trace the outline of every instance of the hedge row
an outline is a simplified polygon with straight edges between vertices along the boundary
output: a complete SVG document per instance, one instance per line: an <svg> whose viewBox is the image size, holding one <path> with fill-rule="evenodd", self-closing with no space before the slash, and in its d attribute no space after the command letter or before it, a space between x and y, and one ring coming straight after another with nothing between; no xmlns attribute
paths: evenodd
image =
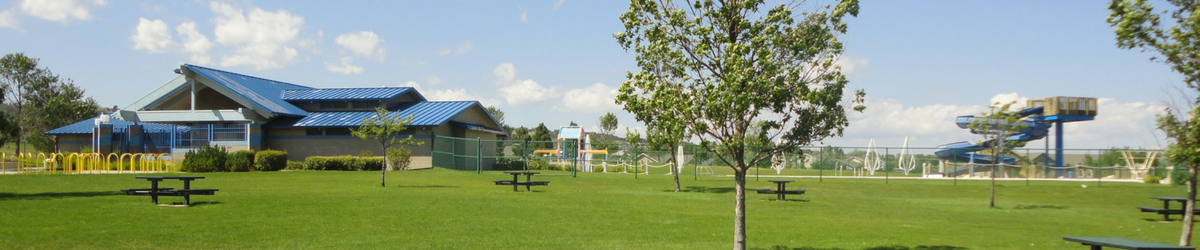
<svg viewBox="0 0 1200 250"><path fill-rule="evenodd" d="M382 170L383 166L383 159L374 157L360 157L347 155L345 156L311 156L306 158L303 165L304 170L340 170L347 171Z"/></svg>
<svg viewBox="0 0 1200 250"><path fill-rule="evenodd" d="M180 166L181 170L187 172L223 172L234 171L238 172L247 171L275 171L283 169L287 166L287 154L285 151L267 150L256 152L249 150L241 150L230 153L221 147L206 146L187 152Z"/></svg>

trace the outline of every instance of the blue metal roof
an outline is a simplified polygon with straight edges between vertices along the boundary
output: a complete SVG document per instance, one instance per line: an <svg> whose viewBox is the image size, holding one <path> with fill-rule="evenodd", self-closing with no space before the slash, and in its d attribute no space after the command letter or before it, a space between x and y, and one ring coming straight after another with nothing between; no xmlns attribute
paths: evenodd
<svg viewBox="0 0 1200 250"><path fill-rule="evenodd" d="M91 134L96 126L94 121L97 118L88 119L45 132L42 134L49 135L85 134ZM179 127L184 131L188 130L187 126L174 125L170 124L150 123L139 123L143 128L143 133L170 131ZM108 124L112 124L115 129L124 129L133 124L134 123L122 120L113 118L109 120Z"/></svg>
<svg viewBox="0 0 1200 250"><path fill-rule="evenodd" d="M296 89L284 90L282 94L282 99L286 101L333 101L356 100L389 100L414 90L410 87L381 87L379 88L338 88L316 89Z"/></svg>
<svg viewBox="0 0 1200 250"><path fill-rule="evenodd" d="M413 121L407 126L414 127L425 127L438 126L447 122L451 118L472 107L480 105L477 101L453 101L451 102L419 102L400 104L390 115L405 117L413 114ZM276 123L274 127L355 127L360 126L363 119L375 117L375 111L351 111L349 112L309 112L308 116L293 122L284 122Z"/></svg>
<svg viewBox="0 0 1200 250"><path fill-rule="evenodd" d="M288 103L281 98L281 92L285 90L300 89L312 89L309 87L251 76L187 64L183 65L189 70L227 89L252 102L256 105L276 114L292 116L304 116L309 113L299 108Z"/></svg>

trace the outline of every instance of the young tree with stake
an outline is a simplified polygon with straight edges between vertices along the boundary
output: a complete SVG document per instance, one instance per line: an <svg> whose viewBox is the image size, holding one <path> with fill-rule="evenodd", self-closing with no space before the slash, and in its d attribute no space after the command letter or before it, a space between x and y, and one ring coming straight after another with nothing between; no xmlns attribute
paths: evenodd
<svg viewBox="0 0 1200 250"><path fill-rule="evenodd" d="M380 145L385 153L385 162L389 162L388 157L386 153L390 147L398 145L403 147L408 145L419 146L425 142L413 140L411 134L403 139L396 138L402 133L413 120L413 114L406 117L402 117L398 114L394 114L381 107L377 107L375 116L364 118L359 128L355 129L351 129L351 134L365 140L374 140L380 143ZM381 169L381 187L386 187L386 176L387 166Z"/></svg>

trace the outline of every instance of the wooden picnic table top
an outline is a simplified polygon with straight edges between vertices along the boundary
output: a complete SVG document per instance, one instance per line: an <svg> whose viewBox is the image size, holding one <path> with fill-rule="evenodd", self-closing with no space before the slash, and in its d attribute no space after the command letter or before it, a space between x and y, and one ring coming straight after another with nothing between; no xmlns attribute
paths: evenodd
<svg viewBox="0 0 1200 250"><path fill-rule="evenodd" d="M514 171L506 171L508 172L504 172L504 173L512 175L519 175L523 174L528 175L533 175L540 174L540 172L532 172Z"/></svg>
<svg viewBox="0 0 1200 250"><path fill-rule="evenodd" d="M139 176L134 178L138 179L155 180L171 179L188 180L203 179L206 177L200 176Z"/></svg>
<svg viewBox="0 0 1200 250"><path fill-rule="evenodd" d="M1150 198L1159 200L1168 201L1173 201L1186 202L1187 200L1187 198L1183 197L1152 197Z"/></svg>
<svg viewBox="0 0 1200 250"><path fill-rule="evenodd" d="M1178 246L1158 243L1146 242L1132 240L1120 238L1096 237L1083 237L1065 236L1062 240L1081 243L1087 245L1125 249L1138 250L1196 250L1192 247Z"/></svg>
<svg viewBox="0 0 1200 250"><path fill-rule="evenodd" d="M778 183L790 183L795 181L793 180L768 180L769 182Z"/></svg>

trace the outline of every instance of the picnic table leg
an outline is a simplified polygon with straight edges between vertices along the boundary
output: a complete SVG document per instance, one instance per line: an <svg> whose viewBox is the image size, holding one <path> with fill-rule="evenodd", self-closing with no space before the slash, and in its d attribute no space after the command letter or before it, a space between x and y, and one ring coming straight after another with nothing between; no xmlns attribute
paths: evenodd
<svg viewBox="0 0 1200 250"><path fill-rule="evenodd" d="M156 193L158 192L158 181L156 180L151 179L150 181L152 182L151 187L151 193L152 201L154 204L158 204L158 201Z"/></svg>
<svg viewBox="0 0 1200 250"><path fill-rule="evenodd" d="M1164 209L1169 210L1169 204L1170 200L1164 200ZM1164 221L1169 221L1169 214L1164 214ZM1186 208L1186 206L1183 207Z"/></svg>
<svg viewBox="0 0 1200 250"><path fill-rule="evenodd" d="M514 179L512 184L513 184L514 193L519 191L518 188L519 175L513 175Z"/></svg>
<svg viewBox="0 0 1200 250"><path fill-rule="evenodd" d="M531 191L531 189L530 189L532 184L531 183L531 176L533 176L528 174L526 175L527 179L527 181L526 188L527 186L527 191Z"/></svg>
<svg viewBox="0 0 1200 250"><path fill-rule="evenodd" d="M1096 245L1089 245L1091 246L1091 250L1101 250L1102 248L1102 246Z"/></svg>
<svg viewBox="0 0 1200 250"><path fill-rule="evenodd" d="M785 191L786 183L781 183L778 183L777 188L779 192L778 192L777 196L777 200L781 201L785 200L785 195L783 192Z"/></svg>

